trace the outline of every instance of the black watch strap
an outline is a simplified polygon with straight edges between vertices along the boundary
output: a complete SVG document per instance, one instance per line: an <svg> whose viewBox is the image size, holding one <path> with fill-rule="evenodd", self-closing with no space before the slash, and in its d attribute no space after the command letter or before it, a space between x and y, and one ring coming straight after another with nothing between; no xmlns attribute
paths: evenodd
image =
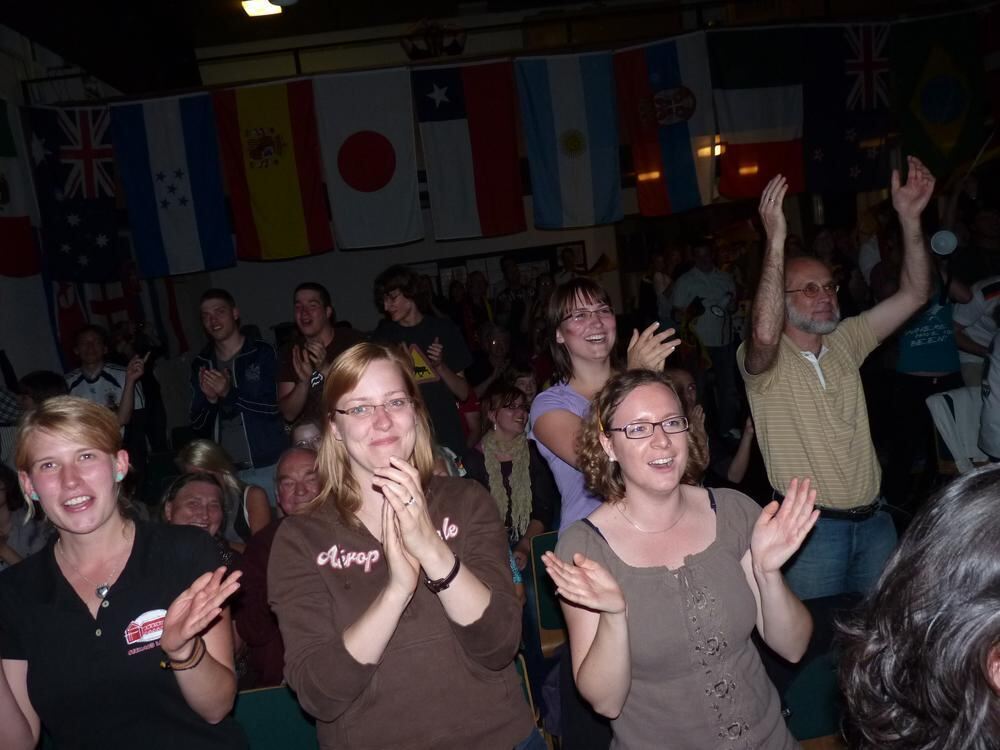
<svg viewBox="0 0 1000 750"><path fill-rule="evenodd" d="M447 589L458 574L461 564L456 553L454 556L454 564L450 572L443 578L435 580L431 580L425 576L425 584L430 591L436 594Z"/></svg>

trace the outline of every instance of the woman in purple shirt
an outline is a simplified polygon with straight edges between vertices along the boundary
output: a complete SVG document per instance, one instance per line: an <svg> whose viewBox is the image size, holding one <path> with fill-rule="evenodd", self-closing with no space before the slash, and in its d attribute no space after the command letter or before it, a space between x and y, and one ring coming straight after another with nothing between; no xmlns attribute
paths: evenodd
<svg viewBox="0 0 1000 750"><path fill-rule="evenodd" d="M600 500L585 489L583 476L577 465L577 437L592 399L618 367L614 360L617 326L609 295L600 285L588 278L579 277L559 286L551 295L546 312L546 324L551 355L555 368L552 386L538 395L532 404L530 415L531 437L550 466L562 498L560 531L575 521L585 517L600 505ZM665 359L679 344L672 329L656 332L659 323L653 323L641 333L634 329L627 351L627 369L649 369L662 372Z"/></svg>

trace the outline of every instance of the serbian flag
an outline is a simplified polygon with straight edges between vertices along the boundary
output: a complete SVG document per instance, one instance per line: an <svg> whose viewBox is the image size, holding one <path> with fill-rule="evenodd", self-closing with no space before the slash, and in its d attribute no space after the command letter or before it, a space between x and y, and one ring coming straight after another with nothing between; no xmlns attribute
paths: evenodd
<svg viewBox="0 0 1000 750"><path fill-rule="evenodd" d="M755 29L747 31L722 31L709 33L708 42L715 103L722 145L719 193L730 198L758 197L770 178L780 173L787 177L790 192L801 192L804 188L804 164L802 139L804 116L803 99L801 30Z"/></svg>
<svg viewBox="0 0 1000 750"><path fill-rule="evenodd" d="M41 266L36 232L33 226L39 225L39 213L30 178L30 170L22 152L24 140L21 136L16 108L9 106L5 99L0 99L0 239L0 275L18 277L32 276L40 272Z"/></svg>
<svg viewBox="0 0 1000 750"><path fill-rule="evenodd" d="M325 252L333 247L321 170L312 85L309 80L283 84L256 86L218 91L213 96L225 177L230 196L237 241L237 256L244 260L277 260Z"/></svg>
<svg viewBox="0 0 1000 750"><path fill-rule="evenodd" d="M512 63L492 62L484 64L419 69L411 73L411 82L420 130L435 236L438 240L511 234L525 230L525 221L516 127L516 96Z"/></svg>
<svg viewBox="0 0 1000 750"><path fill-rule="evenodd" d="M314 79L317 115L323 162L330 191L334 228L338 246L347 249L403 244L423 237L423 219L419 199L412 104L408 73L404 68L380 71L330 75Z"/></svg>
<svg viewBox="0 0 1000 750"><path fill-rule="evenodd" d="M619 106L625 131L630 143L637 181L636 186L640 214L648 216L662 216L704 206L712 201L715 165L713 151L716 128L706 37L703 31L668 41L624 50L616 53L614 59Z"/></svg>
<svg viewBox="0 0 1000 750"><path fill-rule="evenodd" d="M623 215L615 85L611 53L595 53L519 59L515 62L522 120L530 169L535 227L545 229L555 229L612 223L621 219Z"/></svg>
<svg viewBox="0 0 1000 750"><path fill-rule="evenodd" d="M224 194L211 96L205 94L112 106L112 126L117 162L126 198L135 254L141 276L149 278L211 270L235 264L235 252Z"/></svg>

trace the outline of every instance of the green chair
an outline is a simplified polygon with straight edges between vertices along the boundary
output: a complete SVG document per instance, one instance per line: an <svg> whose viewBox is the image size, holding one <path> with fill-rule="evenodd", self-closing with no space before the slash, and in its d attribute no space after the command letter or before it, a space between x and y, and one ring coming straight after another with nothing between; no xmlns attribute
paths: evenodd
<svg viewBox="0 0 1000 750"><path fill-rule="evenodd" d="M548 551L554 551L558 537L558 532L548 532L534 536L531 542L531 567L534 589L539 639L543 656L547 659L552 658L556 651L567 642L566 625L553 582L545 571L541 556Z"/></svg>
<svg viewBox="0 0 1000 750"><path fill-rule="evenodd" d="M234 711L235 718L243 728L248 738L251 750L270 750L274 748L285 750L318 750L315 721L302 710L290 689L284 686L244 691L238 694Z"/></svg>

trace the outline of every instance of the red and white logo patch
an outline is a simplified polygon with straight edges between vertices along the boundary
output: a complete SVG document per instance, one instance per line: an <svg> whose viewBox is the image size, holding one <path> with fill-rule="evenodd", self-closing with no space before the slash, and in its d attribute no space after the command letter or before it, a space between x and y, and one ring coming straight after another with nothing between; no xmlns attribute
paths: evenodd
<svg viewBox="0 0 1000 750"><path fill-rule="evenodd" d="M166 612L164 609L155 609L143 613L130 622L124 633L126 642L129 646L136 643L148 643L158 640L162 635Z"/></svg>

